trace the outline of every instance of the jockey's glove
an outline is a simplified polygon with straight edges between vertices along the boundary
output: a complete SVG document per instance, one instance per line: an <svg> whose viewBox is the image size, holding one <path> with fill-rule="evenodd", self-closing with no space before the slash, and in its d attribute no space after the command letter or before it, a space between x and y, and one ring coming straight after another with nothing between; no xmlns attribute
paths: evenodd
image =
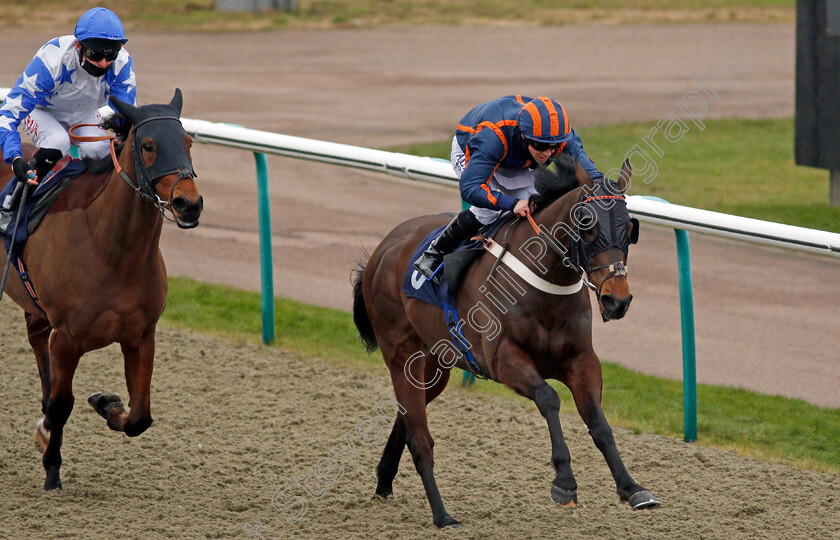
<svg viewBox="0 0 840 540"><path fill-rule="evenodd" d="M30 176L30 172L32 169L29 163L27 163L22 157L18 156L12 161L12 167L16 177L21 183L26 183Z"/></svg>

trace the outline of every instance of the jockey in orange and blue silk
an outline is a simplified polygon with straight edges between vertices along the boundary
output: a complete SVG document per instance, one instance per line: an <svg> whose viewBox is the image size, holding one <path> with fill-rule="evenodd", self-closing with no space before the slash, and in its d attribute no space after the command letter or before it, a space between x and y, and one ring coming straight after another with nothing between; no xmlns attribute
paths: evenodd
<svg viewBox="0 0 840 540"><path fill-rule="evenodd" d="M11 164L16 176L20 182L36 183L70 150L69 127L77 123L97 124L102 120L98 109L108 103L109 96L114 96L132 105L136 104L136 85L132 59L122 45L127 41L122 24L116 14L105 8L97 7L87 11L79 18L73 34L54 38L40 48L8 94L0 109L0 144L5 162ZM108 140L78 143L80 157L98 158L107 156L109 152ZM38 148L30 162L25 162L22 156L19 126L26 132ZM104 131L94 125L78 129L75 133L82 136L105 136Z"/></svg>
<svg viewBox="0 0 840 540"><path fill-rule="evenodd" d="M503 211L512 211L522 217L531 212L528 199L534 192L535 170L546 162L556 151L573 154L593 179L604 177L584 150L580 138L571 126L564 108L555 100L545 97L531 98L519 95L510 95L478 105L467 113L458 125L452 145L451 158L454 169L460 180L460 189L463 200L472 205L470 209L459 213L414 263L414 267L429 279L439 280L436 272L445 255L455 249L459 243L499 217Z"/></svg>

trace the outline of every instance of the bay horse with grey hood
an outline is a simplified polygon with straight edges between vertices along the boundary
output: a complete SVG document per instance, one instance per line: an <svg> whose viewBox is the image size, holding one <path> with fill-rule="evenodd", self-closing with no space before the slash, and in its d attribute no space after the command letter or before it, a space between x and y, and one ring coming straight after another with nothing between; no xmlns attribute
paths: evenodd
<svg viewBox="0 0 840 540"><path fill-rule="evenodd" d="M110 101L131 129L118 158L112 145L113 165L99 173L89 170L73 180L61 194L27 242L22 254L14 254L26 265L38 302L27 292L21 279L10 277L4 291L24 310L29 341L35 355L41 382L43 419L38 425L35 437L43 452L43 465L46 471L45 490L61 492L60 471L63 430L74 404L72 381L82 354L119 342L124 359L125 378L129 396L128 411L117 394L94 393L87 400L112 428L134 438L151 426L150 389L153 368L156 324L164 309L167 295L167 276L159 245L165 211L181 228L196 227L204 204L196 186L190 153L191 139L179 121L183 100L178 89L170 103L134 107L111 96ZM0 175L0 183L11 176L5 170ZM25 160L34 148L27 144Z"/></svg>

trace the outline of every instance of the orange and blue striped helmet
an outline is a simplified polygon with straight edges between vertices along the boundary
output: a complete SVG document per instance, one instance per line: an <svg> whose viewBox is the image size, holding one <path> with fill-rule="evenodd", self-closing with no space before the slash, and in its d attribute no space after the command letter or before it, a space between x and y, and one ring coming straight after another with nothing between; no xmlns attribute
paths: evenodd
<svg viewBox="0 0 840 540"><path fill-rule="evenodd" d="M560 144L568 141L571 137L571 130L566 112L560 103L555 100L545 97L538 97L526 103L518 115L518 127L525 139L551 144Z"/></svg>

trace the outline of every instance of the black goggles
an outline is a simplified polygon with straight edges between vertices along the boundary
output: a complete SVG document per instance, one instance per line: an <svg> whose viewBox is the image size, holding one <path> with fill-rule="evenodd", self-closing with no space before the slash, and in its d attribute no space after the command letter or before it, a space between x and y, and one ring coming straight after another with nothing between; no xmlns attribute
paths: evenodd
<svg viewBox="0 0 840 540"><path fill-rule="evenodd" d="M535 150L541 152L548 150L555 150L561 147L563 143L548 143L526 139L527 144Z"/></svg>
<svg viewBox="0 0 840 540"><path fill-rule="evenodd" d="M114 48L101 51L95 51L82 45L84 57L93 62L99 62L104 59L108 61L113 62L118 56L121 48Z"/></svg>

